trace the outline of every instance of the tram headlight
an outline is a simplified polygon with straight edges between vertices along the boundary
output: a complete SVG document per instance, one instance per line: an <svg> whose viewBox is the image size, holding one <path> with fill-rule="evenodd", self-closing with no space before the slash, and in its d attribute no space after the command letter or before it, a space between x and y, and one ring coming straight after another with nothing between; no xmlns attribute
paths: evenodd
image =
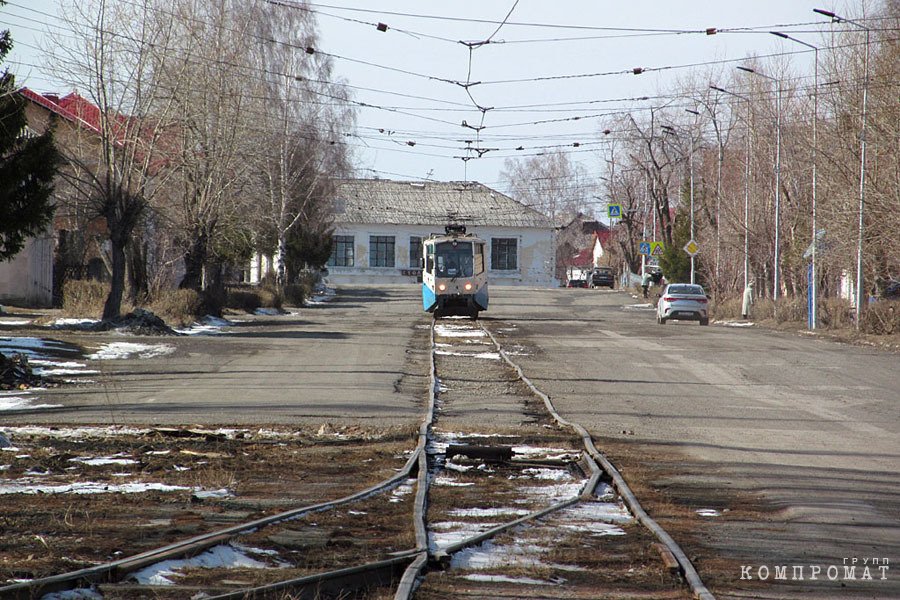
<svg viewBox="0 0 900 600"><path fill-rule="evenodd" d="M466 282L464 286L464 289L467 291L471 291L473 288L473 284L470 282Z"/></svg>
<svg viewBox="0 0 900 600"><path fill-rule="evenodd" d="M441 284L438 284L438 290L441 291L445 291L447 286L443 283L439 283Z"/></svg>

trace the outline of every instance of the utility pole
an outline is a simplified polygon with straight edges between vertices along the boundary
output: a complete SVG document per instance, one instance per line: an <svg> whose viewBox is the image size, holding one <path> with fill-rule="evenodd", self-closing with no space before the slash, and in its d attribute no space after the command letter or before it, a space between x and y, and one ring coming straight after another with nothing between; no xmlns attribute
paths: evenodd
<svg viewBox="0 0 900 600"><path fill-rule="evenodd" d="M781 131L781 104L782 88L780 79L767 75L748 67L738 66L737 68L743 71L761 76L774 82L776 86L776 148L775 171L775 214L774 265L773 300L777 302L779 296L780 286L780 218L781 214L780 207L780 186ZM775 308L777 312L777 303Z"/></svg>
<svg viewBox="0 0 900 600"><path fill-rule="evenodd" d="M741 94L727 90L723 88L711 85L711 89L733 96L743 100L747 103L747 135L745 173L744 200L744 263L743 268L744 288L746 289L749 283L749 191L752 171L751 166L752 135L751 116L751 102L749 98Z"/></svg>
<svg viewBox="0 0 900 600"><path fill-rule="evenodd" d="M790 40L814 50L814 90L813 94L814 102L812 159L812 197L811 201L812 225L811 260L810 301L809 328L813 330L817 328L817 284L818 280L817 265L817 245L818 240L817 221L817 190L818 118L818 102L819 48L813 45L783 33L773 31L772 34L784 39Z"/></svg>
<svg viewBox="0 0 900 600"><path fill-rule="evenodd" d="M819 9L812 9L816 13L825 16L837 23L848 23L866 31L864 59L864 79L862 103L860 142L860 164L859 189L857 259L855 316L856 328L859 331L863 302L863 258L865 193L866 149L867 125L867 96L869 80L869 64L870 28L856 21L841 17L832 12Z"/></svg>

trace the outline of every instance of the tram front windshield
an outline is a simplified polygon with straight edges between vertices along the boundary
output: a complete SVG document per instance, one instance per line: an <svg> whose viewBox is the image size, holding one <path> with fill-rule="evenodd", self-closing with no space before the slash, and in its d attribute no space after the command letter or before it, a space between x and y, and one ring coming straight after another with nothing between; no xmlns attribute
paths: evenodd
<svg viewBox="0 0 900 600"><path fill-rule="evenodd" d="M469 277L473 276L474 270L473 265L472 246L472 242L457 242L455 245L451 242L441 242L436 245L435 253L436 267L436 275L439 277Z"/></svg>

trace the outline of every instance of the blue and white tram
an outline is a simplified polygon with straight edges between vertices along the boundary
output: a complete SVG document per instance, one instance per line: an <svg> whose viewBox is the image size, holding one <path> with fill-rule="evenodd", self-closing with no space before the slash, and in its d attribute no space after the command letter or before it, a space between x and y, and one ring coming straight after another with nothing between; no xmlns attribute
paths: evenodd
<svg viewBox="0 0 900 600"><path fill-rule="evenodd" d="M477 318L479 312L488 309L488 285L485 266L485 241L467 233L464 225L447 225L444 235L433 234L423 241L423 263L422 288L424 309L439 318L444 316L461 315Z"/></svg>

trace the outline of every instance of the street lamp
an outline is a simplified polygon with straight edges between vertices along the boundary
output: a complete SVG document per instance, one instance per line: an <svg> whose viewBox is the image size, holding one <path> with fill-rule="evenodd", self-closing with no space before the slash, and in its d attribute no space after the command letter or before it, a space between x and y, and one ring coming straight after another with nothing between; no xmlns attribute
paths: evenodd
<svg viewBox="0 0 900 600"><path fill-rule="evenodd" d="M727 90L723 88L711 85L711 89L736 97L743 100L747 103L747 138L745 172L744 209L744 288L747 288L749 281L749 192L751 177L751 151L752 141L751 137L752 133L751 118L751 102L749 98L741 94Z"/></svg>
<svg viewBox="0 0 900 600"><path fill-rule="evenodd" d="M810 48L814 50L814 90L813 94L814 100L812 163L812 223L811 268L809 328L814 330L817 326L817 243L818 239L817 228L817 156L818 150L817 133L818 111L818 65L819 47L780 32L773 31L772 34L781 38L789 40Z"/></svg>
<svg viewBox="0 0 900 600"><path fill-rule="evenodd" d="M738 66L739 70L758 75L776 83L776 150L775 179L775 231L774 264L773 300L778 301L780 285L779 269L780 259L780 171L781 143L781 83L779 79L765 74L748 67Z"/></svg>
<svg viewBox="0 0 900 600"><path fill-rule="evenodd" d="M863 282L862 264L864 225L865 187L866 146L867 128L867 95L869 79L869 61L870 29L859 22L841 17L832 12L819 9L812 9L816 13L828 17L834 22L845 22L865 30L866 36L864 58L864 80L862 104L862 117L860 140L860 166L859 189L858 228L857 260L856 303L855 309L856 329L860 329L860 322L863 298L862 294Z"/></svg>

